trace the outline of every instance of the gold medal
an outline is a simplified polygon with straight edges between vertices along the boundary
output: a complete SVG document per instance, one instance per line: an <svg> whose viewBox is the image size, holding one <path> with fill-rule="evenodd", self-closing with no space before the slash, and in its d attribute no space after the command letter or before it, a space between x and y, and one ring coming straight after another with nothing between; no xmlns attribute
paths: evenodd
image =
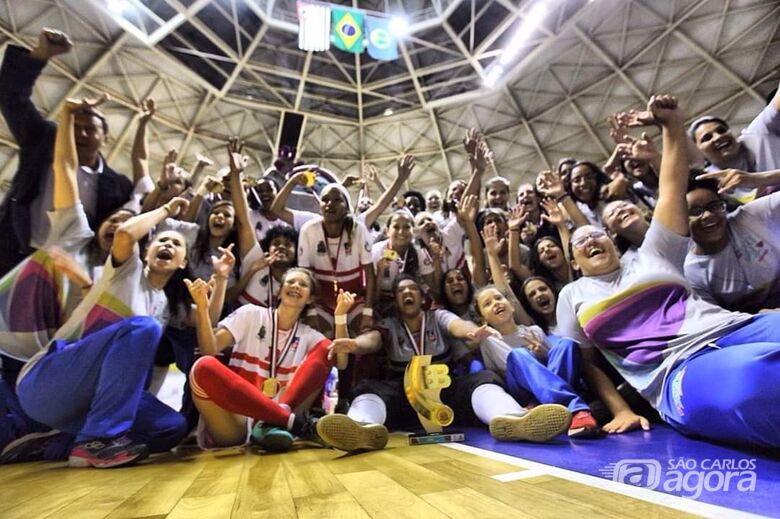
<svg viewBox="0 0 780 519"><path fill-rule="evenodd" d="M278 382L275 377L270 377L265 379L263 383L262 391L267 397L272 398L276 396L278 386Z"/></svg>
<svg viewBox="0 0 780 519"><path fill-rule="evenodd" d="M338 284L335 278L333 281L333 288L334 294L338 294Z"/></svg>

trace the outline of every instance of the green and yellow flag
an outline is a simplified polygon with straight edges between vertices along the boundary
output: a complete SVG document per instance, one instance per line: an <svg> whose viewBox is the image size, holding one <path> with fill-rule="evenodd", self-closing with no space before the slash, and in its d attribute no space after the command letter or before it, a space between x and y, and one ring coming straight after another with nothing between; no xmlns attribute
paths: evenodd
<svg viewBox="0 0 780 519"><path fill-rule="evenodd" d="M345 51L358 54L364 52L364 15L359 11L347 9L341 9L333 7L331 11L332 27L331 31L333 44L338 48Z"/></svg>

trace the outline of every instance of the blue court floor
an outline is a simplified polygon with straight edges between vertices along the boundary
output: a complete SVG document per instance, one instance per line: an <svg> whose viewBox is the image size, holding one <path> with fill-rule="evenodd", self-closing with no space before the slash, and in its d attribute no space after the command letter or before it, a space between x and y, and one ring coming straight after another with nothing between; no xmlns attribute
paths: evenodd
<svg viewBox="0 0 780 519"><path fill-rule="evenodd" d="M652 431L636 431L626 434L605 436L600 439L574 441L562 436L548 444L511 443L495 441L484 427L465 429L467 445L558 468L629 484L740 511L772 517L780 517L780 453L758 452L721 446L684 437L667 426L654 424Z"/></svg>

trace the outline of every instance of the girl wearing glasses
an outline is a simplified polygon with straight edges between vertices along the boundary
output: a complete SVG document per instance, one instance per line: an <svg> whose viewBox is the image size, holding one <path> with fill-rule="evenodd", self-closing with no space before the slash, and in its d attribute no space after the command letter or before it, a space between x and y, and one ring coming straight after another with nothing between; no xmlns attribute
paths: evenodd
<svg viewBox="0 0 780 519"><path fill-rule="evenodd" d="M780 398L780 313L757 316L724 310L698 297L684 276L683 267L689 244L689 211L685 197L688 174L688 156L683 114L672 96L652 96L646 111L634 113L634 125L660 124L664 135L659 194L653 220L633 262L622 262L616 246L605 232L590 225L575 230L571 240L574 263L584 276L562 289L557 309L559 334L577 339L583 351L583 375L615 417L602 428L608 432L623 432L637 427L650 428L647 420L634 414L596 363L596 350L679 432L715 441L780 448L780 408L776 405Z"/></svg>
<svg viewBox="0 0 780 519"><path fill-rule="evenodd" d="M780 212L780 193L774 193L750 202L727 214L727 204L720 196L738 186L762 187L776 185L780 176L780 171L744 175L732 169L700 175L690 182L687 197L690 232L694 245L685 260L685 273L692 286L703 299L728 309L752 313L780 307Z"/></svg>

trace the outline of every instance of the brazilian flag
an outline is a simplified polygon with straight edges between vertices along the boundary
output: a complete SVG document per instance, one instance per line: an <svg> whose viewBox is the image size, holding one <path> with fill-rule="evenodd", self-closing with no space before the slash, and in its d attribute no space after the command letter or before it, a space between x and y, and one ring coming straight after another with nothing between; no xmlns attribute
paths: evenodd
<svg viewBox="0 0 780 519"><path fill-rule="evenodd" d="M364 52L364 15L359 11L347 9L342 9L333 7L331 12L333 44L338 48L345 51L358 54Z"/></svg>

